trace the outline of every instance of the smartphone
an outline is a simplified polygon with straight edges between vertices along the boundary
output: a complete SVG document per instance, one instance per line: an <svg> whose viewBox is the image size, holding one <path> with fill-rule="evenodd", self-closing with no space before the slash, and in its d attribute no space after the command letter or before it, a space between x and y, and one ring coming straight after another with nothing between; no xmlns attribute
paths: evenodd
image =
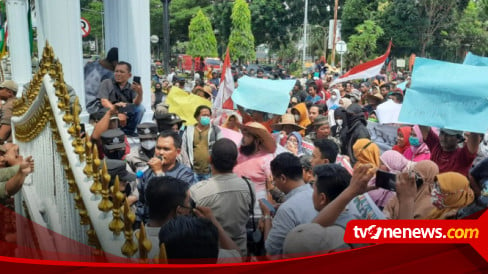
<svg viewBox="0 0 488 274"><path fill-rule="evenodd" d="M261 198L260 201L262 201L265 206L269 209L271 214L275 214L276 210L272 204L266 199L265 198Z"/></svg>
<svg viewBox="0 0 488 274"><path fill-rule="evenodd" d="M375 185L378 187L389 190L394 191L396 191L396 174L391 173L378 169L376 173L376 181Z"/></svg>
<svg viewBox="0 0 488 274"><path fill-rule="evenodd" d="M139 76L134 76L133 78L133 82L140 84L141 84L141 77Z"/></svg>

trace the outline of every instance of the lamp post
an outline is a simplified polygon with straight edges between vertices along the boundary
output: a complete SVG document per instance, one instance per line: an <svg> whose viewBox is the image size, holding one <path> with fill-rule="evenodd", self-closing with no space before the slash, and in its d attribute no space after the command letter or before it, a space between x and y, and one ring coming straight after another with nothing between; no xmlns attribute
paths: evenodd
<svg viewBox="0 0 488 274"><path fill-rule="evenodd" d="M163 4L163 67L166 75L170 72L169 64L170 56L170 39L169 34L170 30L169 25L169 4L171 0L160 0Z"/></svg>

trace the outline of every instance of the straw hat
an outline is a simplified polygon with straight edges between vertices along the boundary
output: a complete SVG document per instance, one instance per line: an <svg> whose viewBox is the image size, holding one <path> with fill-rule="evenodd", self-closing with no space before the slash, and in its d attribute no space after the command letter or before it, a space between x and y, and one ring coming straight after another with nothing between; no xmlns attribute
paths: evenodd
<svg viewBox="0 0 488 274"><path fill-rule="evenodd" d="M261 123L255 122L249 122L247 123L241 127L241 130L249 132L252 135L262 140L262 144L265 150L269 153L274 153L277 147L275 140L265 127Z"/></svg>
<svg viewBox="0 0 488 274"><path fill-rule="evenodd" d="M382 102L384 99L384 98L380 93L376 93L372 95L368 94L367 97L366 97L369 103L374 102L378 103L378 104Z"/></svg>
<svg viewBox="0 0 488 274"><path fill-rule="evenodd" d="M297 125L295 121L294 115L290 114L285 114L281 116L280 123L273 124L272 126L271 126L273 130L277 130L280 131L282 130L284 125L290 125L294 126L293 132L294 131L299 131L304 129L304 127Z"/></svg>

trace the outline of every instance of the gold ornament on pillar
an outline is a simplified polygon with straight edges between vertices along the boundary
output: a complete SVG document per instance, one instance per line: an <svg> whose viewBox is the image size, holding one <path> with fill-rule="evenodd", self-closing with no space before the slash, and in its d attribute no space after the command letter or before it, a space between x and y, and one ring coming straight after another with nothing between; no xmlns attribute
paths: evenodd
<svg viewBox="0 0 488 274"><path fill-rule="evenodd" d="M111 177L108 173L107 168L106 161L104 161L103 164L101 172L102 190L101 189L102 199L98 206L99 210L103 211L104 212L108 212L113 208L113 204L110 200L109 188L109 184Z"/></svg>
<svg viewBox="0 0 488 274"><path fill-rule="evenodd" d="M136 216L135 215L130 209L127 199L125 199L124 206L124 232L125 238L126 240L121 249L122 254L123 254L128 257L132 256L136 253L138 249L138 245L134 242L133 237L133 229L132 227L135 221Z"/></svg>
<svg viewBox="0 0 488 274"><path fill-rule="evenodd" d="M138 230L135 234L137 239L138 239L140 264L141 263L148 263L148 254L152 248L152 244L150 240L148 239L144 224L145 223L141 222L139 232Z"/></svg>
<svg viewBox="0 0 488 274"><path fill-rule="evenodd" d="M84 174L88 177L92 177L93 175L93 145L90 140L90 137L87 133L85 136L85 140L84 145L85 143L85 148L86 164L84 169L83 170Z"/></svg>
<svg viewBox="0 0 488 274"><path fill-rule="evenodd" d="M122 201L124 200L125 196L121 191L120 193L120 183L118 175L117 175L114 180L114 184L111 188L113 204L113 208L112 210L113 214L113 218L111 222L109 224L109 229L113 232L115 236L119 236L121 231L124 227L124 222L122 221L121 214L120 209L121 211Z"/></svg>
<svg viewBox="0 0 488 274"><path fill-rule="evenodd" d="M92 156L93 154L93 160L92 165L93 183L90 188L90 191L94 194L100 194L102 189L101 177L100 166L101 161L100 161L98 153L98 148L96 144L94 144L93 147L93 151Z"/></svg>

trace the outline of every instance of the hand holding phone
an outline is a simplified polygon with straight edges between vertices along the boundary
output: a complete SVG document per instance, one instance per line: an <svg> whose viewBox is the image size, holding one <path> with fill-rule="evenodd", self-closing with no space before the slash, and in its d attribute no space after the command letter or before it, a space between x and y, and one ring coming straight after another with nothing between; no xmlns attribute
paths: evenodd
<svg viewBox="0 0 488 274"><path fill-rule="evenodd" d="M140 85L141 83L141 77L139 76L134 76L133 78L133 82L134 82Z"/></svg>
<svg viewBox="0 0 488 274"><path fill-rule="evenodd" d="M396 174L391 173L378 169L376 173L376 180L375 185L378 187L392 191L396 191Z"/></svg>

